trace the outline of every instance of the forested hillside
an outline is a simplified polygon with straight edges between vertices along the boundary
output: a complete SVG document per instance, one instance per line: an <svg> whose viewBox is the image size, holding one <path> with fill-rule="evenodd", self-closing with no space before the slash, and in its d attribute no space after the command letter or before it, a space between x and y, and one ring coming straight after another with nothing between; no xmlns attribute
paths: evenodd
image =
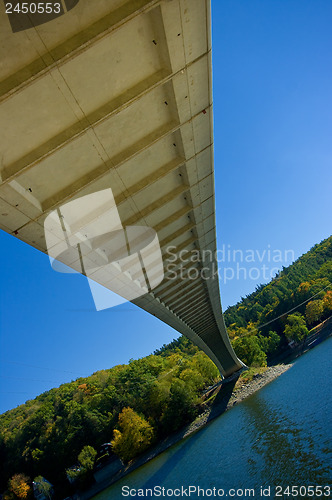
<svg viewBox="0 0 332 500"><path fill-rule="evenodd" d="M226 310L224 316L232 342L239 356L249 365L265 363L267 357L272 357L291 341L299 344L308 334L310 329L331 315L332 309L332 235L318 244L288 267L283 269L269 284L258 286L254 292Z"/></svg>
<svg viewBox="0 0 332 500"><path fill-rule="evenodd" d="M87 378L81 378L53 389L0 416L0 458L2 465L0 472L0 492L5 490L12 475L17 482L29 484L28 478L14 476L23 473L32 479L41 474L57 487L59 491L66 491L65 469L77 463L80 452L87 446L91 447L84 450L85 458L80 457L81 471L88 462L92 468L95 452L102 443L113 441L113 451L126 462L146 449L149 445L193 419L199 410L201 392L203 388L215 382L219 376L218 371L210 359L183 336L167 355L153 355L105 370L99 371ZM26 498L14 494L12 489L6 493L6 498ZM24 485L20 490L26 492Z"/></svg>
<svg viewBox="0 0 332 500"><path fill-rule="evenodd" d="M4 499L28 498L31 493L31 479L41 475L45 477L56 486L56 491L65 494L68 488L66 469L75 464L79 464L79 474L88 474L93 467L96 451L102 443L112 441L113 451L125 462L136 456L152 444L192 420L200 410L202 390L217 380L219 376L218 371L212 361L185 337L180 337L147 357L97 372L86 378L81 378L53 389L0 416L0 491L6 491ZM251 294L226 310L224 316L233 345L240 358L248 365L263 366L291 342L296 345L303 341L312 327L332 314L332 236L314 247L265 286L261 285Z"/></svg>

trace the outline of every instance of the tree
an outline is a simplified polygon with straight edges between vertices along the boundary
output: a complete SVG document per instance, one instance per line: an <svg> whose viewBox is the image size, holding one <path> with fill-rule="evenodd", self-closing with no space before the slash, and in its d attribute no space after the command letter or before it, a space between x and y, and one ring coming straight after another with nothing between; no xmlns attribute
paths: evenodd
<svg viewBox="0 0 332 500"><path fill-rule="evenodd" d="M259 339L254 335L248 335L241 338L238 338L233 341L233 346L238 357L248 366L252 366L256 367L261 366L266 366L266 354L262 349L260 345Z"/></svg>
<svg viewBox="0 0 332 500"><path fill-rule="evenodd" d="M281 339L279 335L274 331L269 331L268 341L268 345L267 354L273 354L277 351L280 344Z"/></svg>
<svg viewBox="0 0 332 500"><path fill-rule="evenodd" d="M114 431L114 436L111 442L113 450L123 461L127 462L146 449L150 444L154 436L154 431L152 427L144 418L138 415L132 408L128 407L123 409L119 416L118 423L120 430L116 429Z"/></svg>
<svg viewBox="0 0 332 500"><path fill-rule="evenodd" d="M267 337L259 334L257 336L261 349L267 354L274 354L278 349L281 340L279 335L274 331L269 331L268 335Z"/></svg>
<svg viewBox="0 0 332 500"><path fill-rule="evenodd" d="M179 378L184 381L186 385L189 389L189 386L193 391L202 389L204 386L204 379L201 373L197 371L190 368L186 368L180 373Z"/></svg>
<svg viewBox="0 0 332 500"><path fill-rule="evenodd" d="M30 478L24 474L20 473L19 474L15 474L9 481L8 486L9 491L13 493L17 499L24 499L28 498L28 497L31 492L31 488L29 484Z"/></svg>
<svg viewBox="0 0 332 500"><path fill-rule="evenodd" d="M85 471L93 470L96 454L97 456L97 451L91 446L85 446L81 451L79 455L78 456L78 460L81 465Z"/></svg>
<svg viewBox="0 0 332 500"><path fill-rule="evenodd" d="M148 410L149 417L150 417L158 421L160 417L164 411L166 405L169 397L169 388L167 380L163 377L160 382L156 381L153 385L149 393L149 396L146 402Z"/></svg>
<svg viewBox="0 0 332 500"><path fill-rule="evenodd" d="M299 313L295 313L287 316L287 323L284 330L284 334L289 341L292 340L298 343L303 341L307 336L309 332L306 326L305 318Z"/></svg>
<svg viewBox="0 0 332 500"><path fill-rule="evenodd" d="M194 403L195 395L193 389L182 380L175 378L172 383L170 389L170 396L164 413L162 416L162 427L165 433L171 432L177 429L187 422L193 419L195 415L195 408Z"/></svg>
<svg viewBox="0 0 332 500"><path fill-rule="evenodd" d="M192 358L192 362L193 368L197 373L201 374L204 379L203 385L213 383L220 378L219 372L216 366L204 352L198 351Z"/></svg>
<svg viewBox="0 0 332 500"><path fill-rule="evenodd" d="M37 476L34 480L34 482L38 490L38 492L42 493L46 497L50 499L52 498L53 494L53 489L52 484L47 481L43 476Z"/></svg>
<svg viewBox="0 0 332 500"><path fill-rule="evenodd" d="M327 318L332 312L332 291L327 291L323 299L324 312Z"/></svg>
<svg viewBox="0 0 332 500"><path fill-rule="evenodd" d="M317 322L321 319L323 312L324 308L324 304L323 300L313 300L315 301L311 301L307 304L305 313L308 324L310 325Z"/></svg>

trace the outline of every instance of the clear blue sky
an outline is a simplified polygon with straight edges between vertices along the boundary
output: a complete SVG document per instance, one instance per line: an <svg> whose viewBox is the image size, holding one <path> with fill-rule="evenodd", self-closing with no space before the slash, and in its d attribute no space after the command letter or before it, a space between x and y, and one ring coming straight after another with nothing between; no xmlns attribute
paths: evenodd
<svg viewBox="0 0 332 500"><path fill-rule="evenodd" d="M214 116L217 231L219 249L242 250L244 257L249 249L266 255L262 263L257 256L250 266L260 268L264 262L269 272L271 267L291 264L284 257L285 250L293 250L295 259L315 244L331 234L332 133L332 62L332 3L328 0L269 0L212 0L213 26ZM0 233L2 263L0 361L0 413L14 407L52 387L149 353L178 335L175 331L130 303L96 313L87 283L82 276L55 273L50 267L48 257L5 233ZM265 281L260 274L257 279L244 278L244 271L240 271L241 278L221 282L222 300L224 308L251 292L258 283ZM225 267L232 268L236 277L236 266L245 267L237 255L236 261L222 263L221 277ZM281 252L283 261L274 263L268 257L267 250ZM229 268L226 273L229 277L232 272Z"/></svg>

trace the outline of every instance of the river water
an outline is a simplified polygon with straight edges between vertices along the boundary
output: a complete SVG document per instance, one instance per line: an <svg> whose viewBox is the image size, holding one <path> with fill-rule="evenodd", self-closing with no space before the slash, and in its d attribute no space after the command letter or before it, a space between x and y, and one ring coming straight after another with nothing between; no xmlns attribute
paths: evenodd
<svg viewBox="0 0 332 500"><path fill-rule="evenodd" d="M207 426L176 445L94 497L94 500L103 500L127 498L191 498L265 498L332 498L332 489L316 487L332 485L332 391L331 387L332 373L332 337L299 358L289 370L261 390L213 421Z"/></svg>

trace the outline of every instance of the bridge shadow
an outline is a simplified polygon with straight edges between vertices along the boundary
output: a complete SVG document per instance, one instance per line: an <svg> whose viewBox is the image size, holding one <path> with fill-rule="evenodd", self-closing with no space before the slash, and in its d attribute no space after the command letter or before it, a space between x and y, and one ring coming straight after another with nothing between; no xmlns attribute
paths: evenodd
<svg viewBox="0 0 332 500"><path fill-rule="evenodd" d="M219 390L213 402L210 407L211 409L209 416L207 420L208 421L212 420L223 413L227 408L228 404L233 392L236 383L240 375L234 378L230 381L226 381L221 385Z"/></svg>

